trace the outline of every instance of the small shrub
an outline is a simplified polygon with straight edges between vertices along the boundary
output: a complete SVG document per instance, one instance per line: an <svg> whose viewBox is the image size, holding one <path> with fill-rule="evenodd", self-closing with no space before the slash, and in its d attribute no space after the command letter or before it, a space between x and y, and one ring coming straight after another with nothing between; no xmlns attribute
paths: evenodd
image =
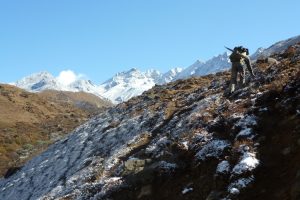
<svg viewBox="0 0 300 200"><path fill-rule="evenodd" d="M22 146L24 147L23 148L27 150L33 150L34 146L31 144L26 144Z"/></svg>

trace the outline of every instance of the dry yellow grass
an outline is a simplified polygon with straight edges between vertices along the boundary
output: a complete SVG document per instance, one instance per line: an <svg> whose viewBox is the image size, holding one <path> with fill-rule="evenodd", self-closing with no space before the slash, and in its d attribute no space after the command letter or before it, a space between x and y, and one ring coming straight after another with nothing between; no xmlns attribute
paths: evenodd
<svg viewBox="0 0 300 200"><path fill-rule="evenodd" d="M8 168L18 166L47 147L50 144L72 130L85 121L92 115L100 112L107 107L111 105L110 103L102 100L95 96L84 93L75 94L77 93L48 91L43 93L30 93L16 87L9 85L0 84L0 176L4 175ZM79 105L89 105L88 109L77 105L78 101L82 103Z"/></svg>

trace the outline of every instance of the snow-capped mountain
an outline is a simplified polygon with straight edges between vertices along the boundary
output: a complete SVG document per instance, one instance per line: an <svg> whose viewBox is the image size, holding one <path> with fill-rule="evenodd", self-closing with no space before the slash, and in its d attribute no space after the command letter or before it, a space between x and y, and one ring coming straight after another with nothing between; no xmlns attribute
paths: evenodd
<svg viewBox="0 0 300 200"><path fill-rule="evenodd" d="M95 94L96 95L102 97L98 87L91 82L93 81L80 79L75 81L69 85L70 91L77 92L83 91L83 92Z"/></svg>
<svg viewBox="0 0 300 200"><path fill-rule="evenodd" d="M231 65L229 58L229 56L228 52L224 52L224 53L217 56L215 56L211 59L205 62L203 66L202 67L197 69L195 74L199 76L205 75L218 72L223 71L229 68Z"/></svg>
<svg viewBox="0 0 300 200"><path fill-rule="evenodd" d="M265 49L261 47L257 49L256 52L255 52L249 57L253 60L255 60L261 56L263 56Z"/></svg>
<svg viewBox="0 0 300 200"><path fill-rule="evenodd" d="M177 75L183 71L183 68L177 67L175 68L170 70L164 74L159 78L157 83L159 84L163 84L168 83L174 80Z"/></svg>
<svg viewBox="0 0 300 200"><path fill-rule="evenodd" d="M150 70L146 72L142 72L135 68L133 68L128 71L122 72L117 74L112 78L108 80L99 86L100 91L102 96L109 99L114 103L119 103L127 100L133 97L141 94L145 91L153 87L160 78L161 76L160 72L154 70Z"/></svg>
<svg viewBox="0 0 300 200"><path fill-rule="evenodd" d="M127 100L133 97L141 94L145 91L151 88L156 84L160 84L159 85L168 83L174 80L175 77L181 72L182 72L182 68L177 67L177 68L172 69L167 72L163 74L161 72L152 69L145 72L140 71L134 67L128 71L122 72L117 74L112 78L100 85L101 95L110 100L114 103L119 103Z"/></svg>
<svg viewBox="0 0 300 200"><path fill-rule="evenodd" d="M91 93L99 97L103 98L101 95L99 88L90 81L91 80L78 79L66 84L66 83L62 82L58 77L54 77L53 75L48 72L39 72L41 73L36 73L23 78L20 80L13 83L11 84L31 92L40 92L46 90L70 91L73 92L84 92Z"/></svg>
<svg viewBox="0 0 300 200"><path fill-rule="evenodd" d="M40 73L36 73L23 78L20 80L12 84L20 88L33 92L37 92L45 90L52 90L50 89L58 90L62 90L64 89L62 85L60 84L59 83L53 75L47 72L38 72Z"/></svg>
<svg viewBox="0 0 300 200"><path fill-rule="evenodd" d="M266 57L272 55L270 54L278 53L284 50L288 47L296 43L300 42L300 35L293 37L286 40L283 40L276 43L265 49L261 47L252 55L251 54L251 59L255 60L256 59L260 57Z"/></svg>
<svg viewBox="0 0 300 200"><path fill-rule="evenodd" d="M49 89L56 90L71 91L75 92L82 91L94 94L101 97L104 97L110 100L114 103L119 103L141 94L145 91L151 88L156 84L162 85L179 79L185 79L194 76L201 76L229 69L231 65L229 58L229 52L225 52L205 62L197 60L195 63L185 69L179 68L175 68L165 73L162 73L156 70L149 70L145 72L142 72L134 68L128 71L118 73L113 77L103 83L99 86L94 85L91 81L84 80L81 78L74 81L68 84L63 84L58 79L47 72L38 73L24 78L13 85L15 85L26 90L36 92ZM252 61L256 59L260 56L268 56L273 53L282 51L287 47L300 41L300 35L292 38L278 42L266 49L260 47L251 57Z"/></svg>
<svg viewBox="0 0 300 200"><path fill-rule="evenodd" d="M129 78L132 74L126 72L122 73L122 77L125 73L127 78L123 79L123 81L117 82L112 79L101 85L105 88L103 96L111 100L115 103L118 103L129 99L134 96L140 95L144 91L149 89L156 84L160 85L174 81L180 79L186 79L190 77L197 76L201 76L222 71L229 69L231 65L229 58L230 52L224 52L224 53L214 57L204 62L199 60L198 60L193 64L185 69L179 68L175 68L164 74L162 74L154 69L152 73L139 72L141 74L139 77L135 76ZM255 59L261 55L268 56L273 53L280 52L285 49L289 46L296 43L300 41L300 36L297 36L278 42L266 49L260 47L251 57L251 59ZM137 81L143 83L139 85L134 84L133 86L130 85L129 80L134 83L136 78L140 79ZM106 85L113 85L113 87L109 87ZM121 79L116 77L115 79Z"/></svg>
<svg viewBox="0 0 300 200"><path fill-rule="evenodd" d="M193 64L184 70L175 77L174 78L175 80L180 79L184 79L195 76L201 76L206 75L212 73L214 73L228 69L230 66L230 61L228 57L230 55L226 52L224 53L214 57L211 59L205 62L200 61L198 60Z"/></svg>
<svg viewBox="0 0 300 200"><path fill-rule="evenodd" d="M205 63L199 60L196 61L196 62L185 69L184 69L173 78L176 79L184 79L190 76L191 76L195 75L196 71L196 69L200 68L200 67Z"/></svg>

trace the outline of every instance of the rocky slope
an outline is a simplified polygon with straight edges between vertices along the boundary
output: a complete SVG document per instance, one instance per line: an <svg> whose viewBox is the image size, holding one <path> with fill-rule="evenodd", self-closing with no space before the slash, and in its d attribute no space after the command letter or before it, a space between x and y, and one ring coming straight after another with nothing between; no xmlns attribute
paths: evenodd
<svg viewBox="0 0 300 200"><path fill-rule="evenodd" d="M204 77L181 80L162 86L156 86L139 96L122 103L95 117L83 125L77 128L66 138L53 144L48 150L30 161L26 165L6 179L0 180L0 199L10 200L29 199L83 199L143 199L185 199L210 200L249 199L296 200L300 198L300 126L300 43L290 48L282 54L274 55L279 63L258 63L253 65L257 78L232 94L228 94L230 73L226 71Z"/></svg>
<svg viewBox="0 0 300 200"><path fill-rule="evenodd" d="M0 171L0 176L4 175L8 168L18 167L35 154L45 149L52 143L84 122L93 115L98 114L112 105L91 94L83 93L48 91L40 93L31 93L13 86L0 84Z"/></svg>

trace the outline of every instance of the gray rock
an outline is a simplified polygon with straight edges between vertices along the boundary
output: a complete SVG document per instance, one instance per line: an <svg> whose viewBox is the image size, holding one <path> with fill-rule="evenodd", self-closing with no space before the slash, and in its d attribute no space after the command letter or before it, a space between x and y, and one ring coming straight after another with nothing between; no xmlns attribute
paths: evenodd
<svg viewBox="0 0 300 200"><path fill-rule="evenodd" d="M138 158L134 158L127 160L124 164L125 168L125 172L126 174L131 173L137 173L143 170L146 163L146 160L136 159Z"/></svg>

